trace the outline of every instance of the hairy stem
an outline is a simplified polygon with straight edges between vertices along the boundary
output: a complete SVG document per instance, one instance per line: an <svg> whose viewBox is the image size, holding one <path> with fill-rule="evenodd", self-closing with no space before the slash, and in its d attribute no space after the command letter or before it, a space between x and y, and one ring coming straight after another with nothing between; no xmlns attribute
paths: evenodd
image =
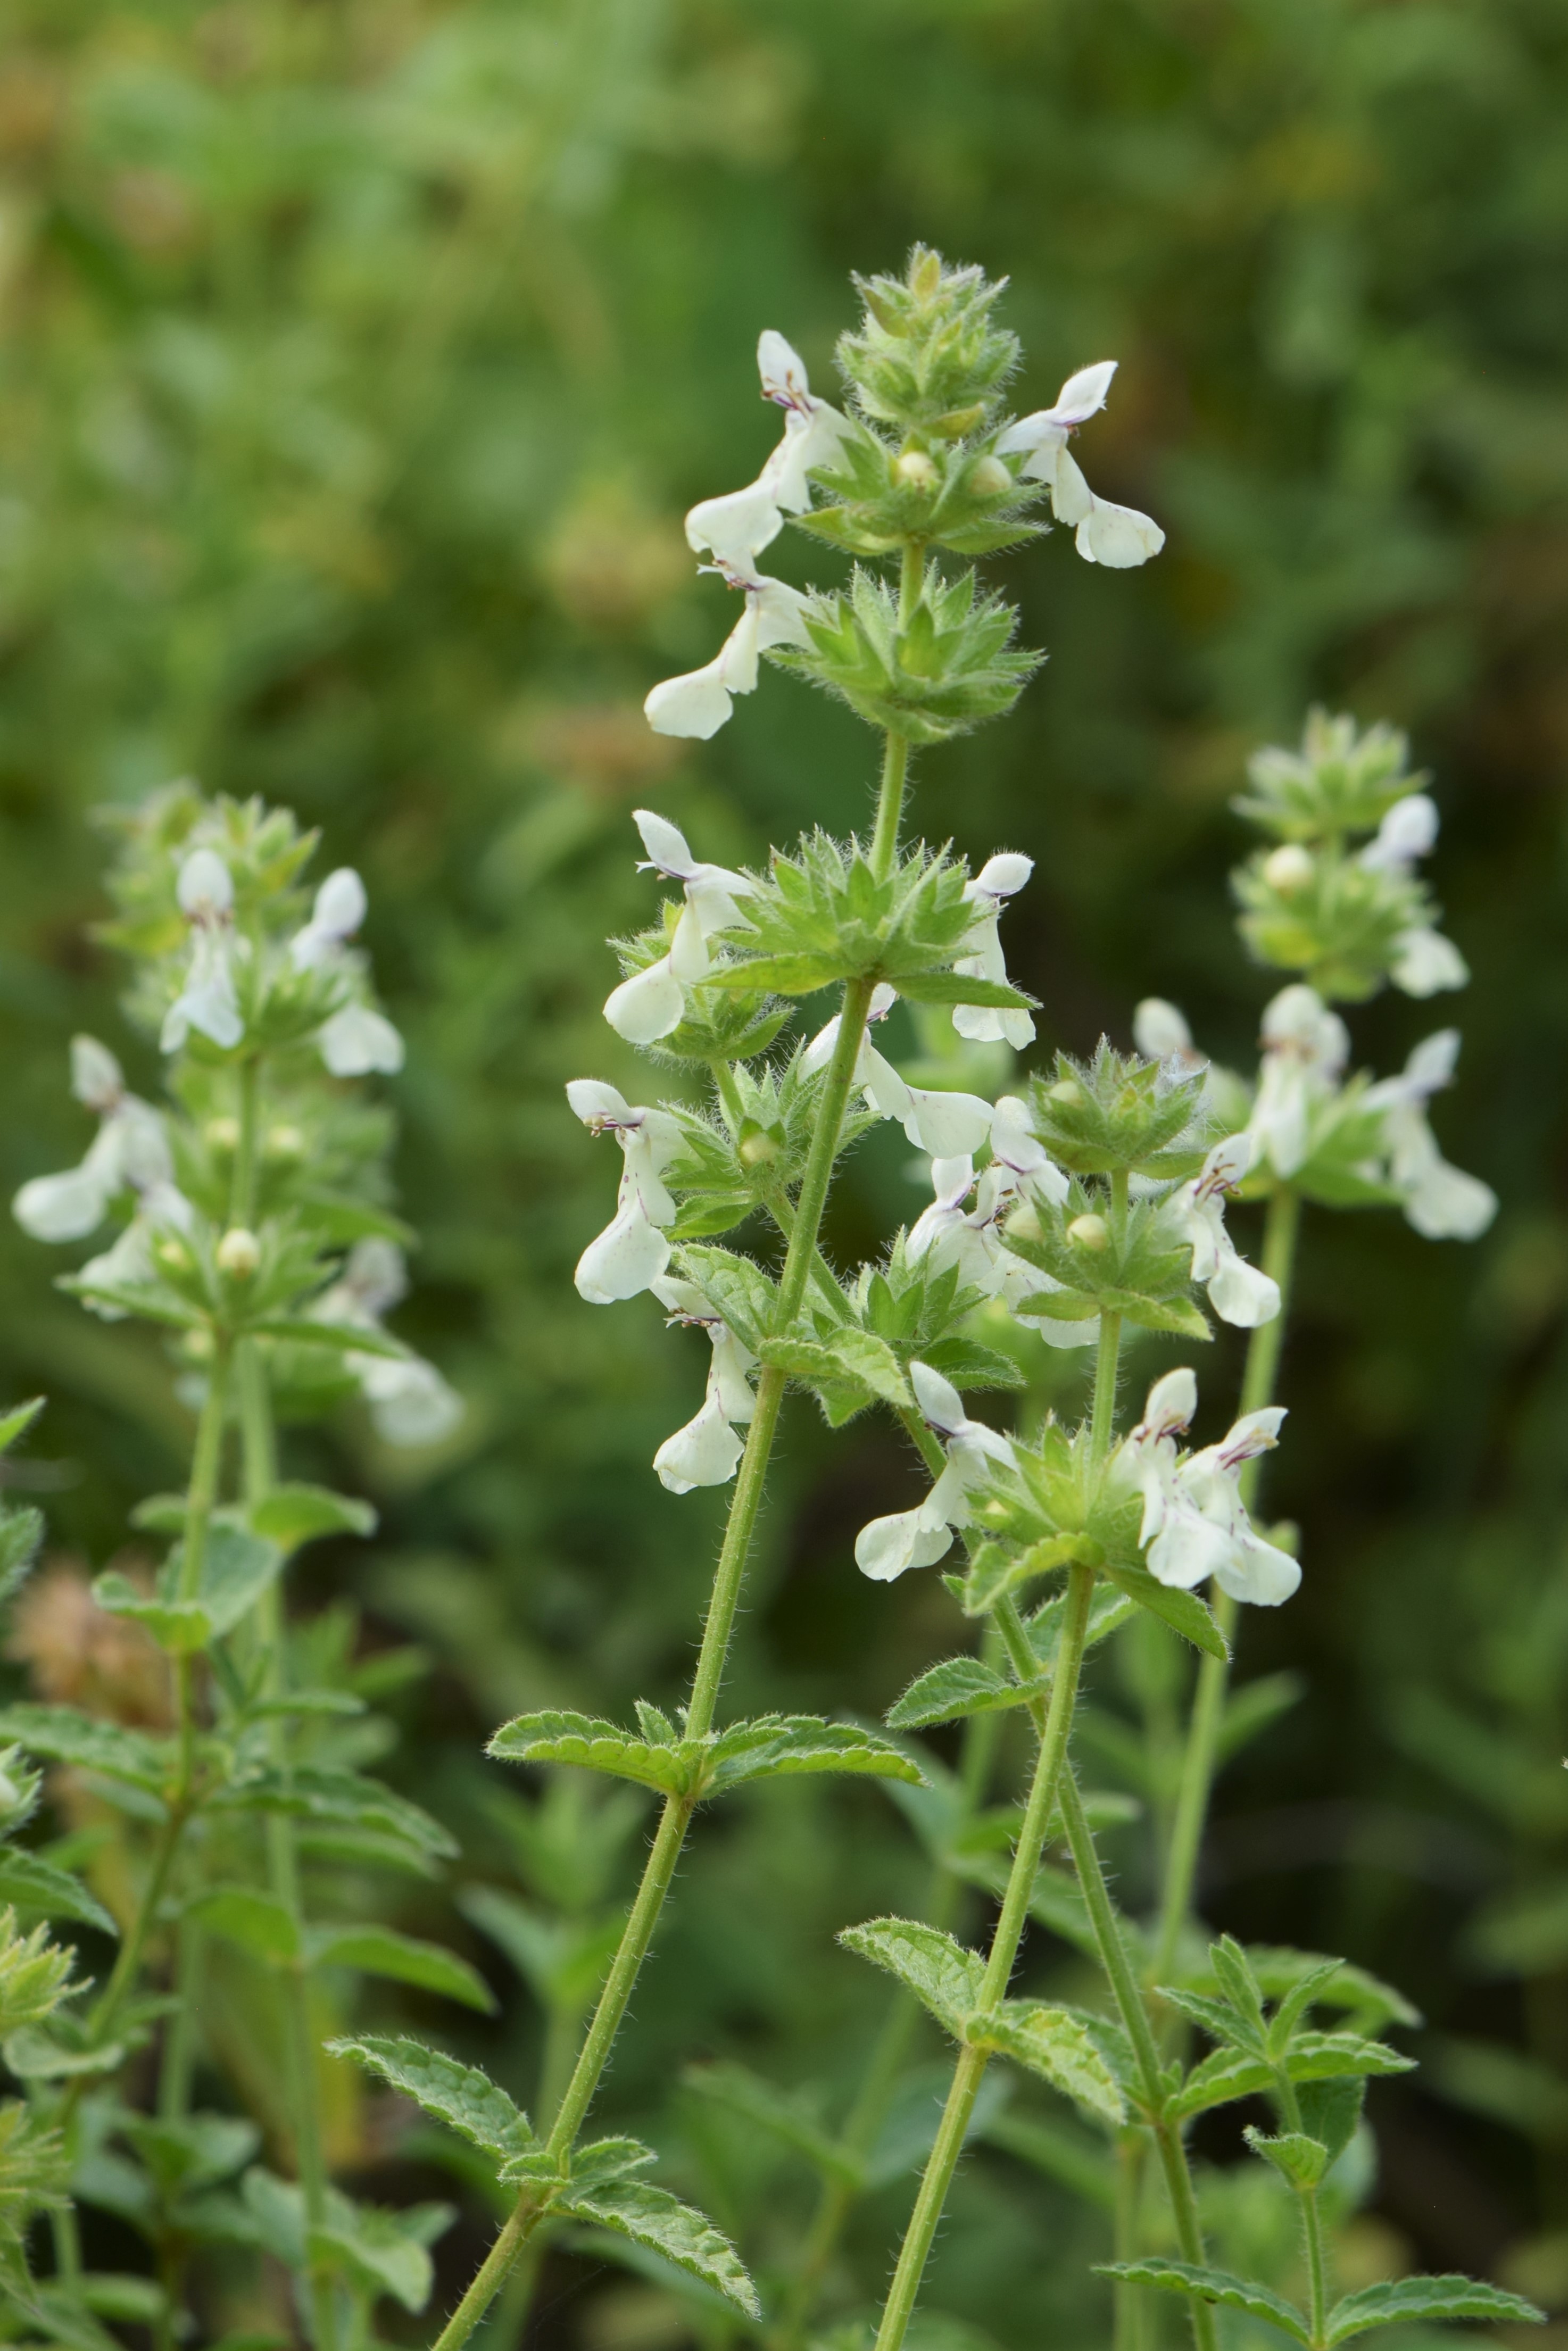
<svg viewBox="0 0 1568 2351"><path fill-rule="evenodd" d="M1167 1855L1154 1963L1154 1981L1168 1980L1191 1908L1197 1865L1217 1768L1218 1747L1229 1677L1229 1659L1205 1656L1200 1663ZM1271 1195L1266 1222L1262 1265L1280 1286L1281 1306L1273 1321L1255 1328L1249 1345L1239 1407L1241 1415L1263 1408L1273 1400L1289 1305L1300 1218L1300 1194L1283 1184ZM1238 1603L1216 1587L1213 1593L1214 1614L1229 1649L1238 1620ZM1240 1482L1243 1501L1250 1508L1262 1462L1257 1456L1243 1467Z"/></svg>
<svg viewBox="0 0 1568 2351"><path fill-rule="evenodd" d="M1067 1747L1093 1589L1092 1571L1076 1564L1069 1570L1068 1603L1049 1707L1024 1815L981 1986L979 2014L994 2012L1004 2000L1022 1938L1041 1851L1065 1773ZM876 2340L876 2351L900 2351L915 2309L923 2273L960 2156L989 2054L985 2046L967 2042L960 2050L937 2136L925 2168L892 2281Z"/></svg>
<svg viewBox="0 0 1568 2351"><path fill-rule="evenodd" d="M563 2166L599 2086L668 1893L692 1810L690 1800L667 1798L638 1892L547 2142L549 2153ZM712 1727L786 1383L786 1374L763 1370L710 1597L685 1724L688 1738L704 1738ZM834 1050L824 1080L814 1137L798 1195L779 1290L779 1325L786 1329L800 1312L817 1252L822 1218L863 1035L873 982L857 978L846 983ZM479 2322L543 2214L535 2191L526 2189L434 2346L434 2351L459 2351ZM889 867L896 850L905 759L894 759L891 737L876 818L875 837L885 841Z"/></svg>

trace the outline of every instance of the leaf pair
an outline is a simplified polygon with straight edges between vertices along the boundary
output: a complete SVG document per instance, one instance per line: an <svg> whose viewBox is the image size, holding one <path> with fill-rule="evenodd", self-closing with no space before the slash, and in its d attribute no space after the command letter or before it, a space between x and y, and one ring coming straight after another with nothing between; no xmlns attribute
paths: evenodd
<svg viewBox="0 0 1568 2351"><path fill-rule="evenodd" d="M567 1764L604 1772L695 1803L747 1781L830 1771L920 1782L920 1768L899 1748L854 1724L831 1724L819 1718L772 1716L737 1724L700 1740L681 1739L668 1719L643 1701L638 1707L645 1736L637 1739L612 1722L568 1711L545 1710L519 1717L496 1732L486 1751L500 1761L538 1764Z"/></svg>
<svg viewBox="0 0 1568 2351"><path fill-rule="evenodd" d="M1336 2351L1334 2347L1378 2326L1451 2320L1543 2324L1544 2314L1523 2298L1490 2284L1454 2274L1412 2277L1376 2283L1343 2298L1329 2312L1322 2336L1315 2341L1307 2320L1291 2304L1268 2288L1220 2270L1152 2257L1142 2261L1099 2265L1097 2273L1121 2282L1160 2287L1241 2312L1282 2330L1306 2351Z"/></svg>

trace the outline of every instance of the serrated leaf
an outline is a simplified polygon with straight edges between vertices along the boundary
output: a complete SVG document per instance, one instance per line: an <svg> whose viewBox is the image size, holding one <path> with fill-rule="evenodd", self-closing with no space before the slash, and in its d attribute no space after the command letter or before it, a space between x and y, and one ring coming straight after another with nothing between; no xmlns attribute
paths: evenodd
<svg viewBox="0 0 1568 2351"><path fill-rule="evenodd" d="M385 2292L413 2314L424 2308L434 2283L434 2269L427 2245L455 2218L454 2207L444 2204L407 2207L392 2211L350 2202L336 2193L329 2198L329 2226L310 2232L306 2246L307 2256L344 2263L375 2292Z"/></svg>
<svg viewBox="0 0 1568 2351"><path fill-rule="evenodd" d="M1412 2070L1415 2063L1385 2045L1353 2034L1306 2033L1296 2037L1281 2067L1292 2082L1302 2083L1355 2075L1390 2075ZM1270 2090L1275 2085L1276 2068L1241 2050L1223 2049L1193 2069L1166 2108L1173 2119L1186 2119L1220 2105Z"/></svg>
<svg viewBox="0 0 1568 2351"><path fill-rule="evenodd" d="M2 2047L5 2064L19 2080L55 2081L116 2072L128 2053L124 2040L95 2048L73 2046L36 2025L23 2025L5 2037Z"/></svg>
<svg viewBox="0 0 1568 2351"><path fill-rule="evenodd" d="M302 1955L298 1923L287 1905L257 1888L236 1885L214 1888L198 1896L189 1907L189 1915L267 1964L286 1964Z"/></svg>
<svg viewBox="0 0 1568 2351"><path fill-rule="evenodd" d="M1107 1556L1102 1562L1103 1573L1123 1593L1165 1622L1196 1647L1223 1662L1229 1657L1228 1646L1208 1607L1196 1593L1161 1583L1145 1567Z"/></svg>
<svg viewBox="0 0 1568 2351"><path fill-rule="evenodd" d="M1123 2282L1160 2287L1239 2310L1282 2329L1301 2346L1310 2346L1311 2335L1303 2319L1292 2305L1266 2287L1245 2281L1222 2271L1150 2257L1142 2261L1097 2264L1095 2273Z"/></svg>
<svg viewBox="0 0 1568 2351"><path fill-rule="evenodd" d="M443 1947L381 1926L317 1927L306 1931L306 1956L310 1967L346 1966L362 1972L408 1983L443 1995L484 2012L493 2012L498 2005L487 1984L470 1963Z"/></svg>
<svg viewBox="0 0 1568 2351"><path fill-rule="evenodd" d="M332 1533L373 1534L378 1523L377 1512L368 1503L314 1485L296 1483L276 1487L265 1499L250 1507L248 1516L255 1533L289 1554L308 1541Z"/></svg>
<svg viewBox="0 0 1568 2351"><path fill-rule="evenodd" d="M214 1630L210 1615L197 1601L151 1597L118 1571L107 1571L95 1578L90 1589L94 1604L105 1614L126 1617L139 1624L150 1637L172 1656L191 1656L208 1646Z"/></svg>
<svg viewBox="0 0 1568 2351"><path fill-rule="evenodd" d="M448 1832L422 1808L366 1776L345 1770L296 1765L285 1771L267 1767L234 1781L215 1792L209 1801L211 1808L290 1813L312 1820L382 1832L424 1855L450 1859L458 1850Z"/></svg>
<svg viewBox="0 0 1568 2351"><path fill-rule="evenodd" d="M1380 2282L1342 2299L1329 2314L1325 2341L1331 2347L1373 2327L1435 2320L1475 2320L1489 2323L1544 2323L1545 2314L1526 2299L1490 2284L1457 2274L1437 2274Z"/></svg>
<svg viewBox="0 0 1568 2351"><path fill-rule="evenodd" d="M807 1382L852 1383L899 1409L913 1409L914 1399L904 1370L894 1350L875 1334L847 1325L826 1338L807 1338L794 1333L765 1338L758 1351L762 1363Z"/></svg>
<svg viewBox="0 0 1568 2351"><path fill-rule="evenodd" d="M111 1915L77 1877L28 1852L14 1847L0 1848L0 1904L11 1906L24 1917L73 1919L117 1938L120 1929Z"/></svg>
<svg viewBox="0 0 1568 2351"><path fill-rule="evenodd" d="M604 1772L667 1792L681 1792L686 1785L688 1768L680 1750L649 1746L606 1719L562 1710L543 1710L518 1717L497 1730L487 1744L486 1752L498 1760L520 1763L567 1764Z"/></svg>
<svg viewBox="0 0 1568 2351"><path fill-rule="evenodd" d="M910 1729L1019 1706L1031 1692L1009 1680L977 1657L959 1656L945 1660L919 1676L887 1712L885 1719L894 1729Z"/></svg>
<svg viewBox="0 0 1568 2351"><path fill-rule="evenodd" d="M801 954L727 960L715 966L702 984L727 990L745 990L796 996L808 995L854 975L839 956Z"/></svg>
<svg viewBox="0 0 1568 2351"><path fill-rule="evenodd" d="M884 1917L841 1931L837 1940L901 1980L956 2039L962 2039L967 2020L978 2005L985 1970L982 1955L966 1949L938 1928L895 1917Z"/></svg>
<svg viewBox="0 0 1568 2351"><path fill-rule="evenodd" d="M977 2018L970 2025L968 2040L997 2050L1041 2077L1071 2100L1103 2121L1118 2126L1126 2117L1120 2085L1080 2018L1064 2010L1035 2002L1009 2000L995 2013Z"/></svg>
<svg viewBox="0 0 1568 2351"><path fill-rule="evenodd" d="M1021 1551L1007 1552L999 1543L981 1543L964 1585L962 1604L966 1614L974 1617L989 1613L1002 1597L1041 1574L1078 1562L1098 1568L1103 1560L1102 1546L1083 1532L1070 1532L1046 1538Z"/></svg>
<svg viewBox="0 0 1568 2351"><path fill-rule="evenodd" d="M761 2316L757 2292L732 2243L702 2215L663 2189L632 2179L580 2188L575 2179L551 2209L605 2228L654 2252L719 2293L754 2321Z"/></svg>
<svg viewBox="0 0 1568 2351"><path fill-rule="evenodd" d="M1280 2172L1293 2189L1315 2188L1322 2179L1330 2162L1330 2149L1324 2143L1302 2131L1269 2135L1249 2125L1242 2135L1252 2151Z"/></svg>
<svg viewBox="0 0 1568 2351"><path fill-rule="evenodd" d="M138 1730L96 1720L69 1707L19 1702L0 1710L0 1738L16 1740L33 1755L126 1782L153 1795L162 1792L170 1771L168 1746Z"/></svg>
<svg viewBox="0 0 1568 2351"><path fill-rule="evenodd" d="M526 2116L505 2091L485 2073L408 2036L342 2038L326 2044L331 2053L351 2059L480 2147L503 2158L516 2156L538 2142Z"/></svg>
<svg viewBox="0 0 1568 2351"><path fill-rule="evenodd" d="M771 1717L736 1725L714 1740L704 1759L699 1784L705 1795L744 1782L767 1778L832 1771L876 1776L919 1785L924 1778L917 1764L898 1747L857 1725L829 1723L819 1717Z"/></svg>
<svg viewBox="0 0 1568 2351"><path fill-rule="evenodd" d="M45 1397L38 1396L12 1408L0 1416L0 1454L6 1452L35 1422L44 1408Z"/></svg>

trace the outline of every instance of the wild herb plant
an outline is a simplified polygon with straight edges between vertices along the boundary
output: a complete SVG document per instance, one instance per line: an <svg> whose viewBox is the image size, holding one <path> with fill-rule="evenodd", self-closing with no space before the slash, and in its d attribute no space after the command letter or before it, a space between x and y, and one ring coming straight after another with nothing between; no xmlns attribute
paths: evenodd
<svg viewBox="0 0 1568 2351"><path fill-rule="evenodd" d="M744 603L716 658L648 696L655 730L706 738L770 661L842 700L884 738L880 788L864 839L810 834L760 872L705 863L664 817L638 813L649 869L679 885L652 928L623 943L610 1024L681 1075L682 1098L638 1105L596 1078L569 1087L571 1110L622 1153L616 1212L577 1268L582 1298L606 1307L648 1291L711 1345L706 1401L653 1464L670 1491L734 1483L689 1699L674 1716L643 1701L635 1728L559 1709L518 1716L489 1742L499 1761L600 1771L663 1799L640 1886L574 2047L575 1992L524 1933L513 1948L550 1990L558 2031L536 2126L487 2074L412 2036L344 2035L331 2044L475 2144L511 2208L437 2345L456 2351L546 2230L575 2219L674 2263L778 2341L804 2337L846 2209L864 2182L912 2015L926 2010L957 2050L875 2341L898 2351L993 2059L1076 2105L1117 2149L1118 2340L1142 2341L1146 2289L1182 2295L1199 2351L1214 2344L1216 2305L1258 2317L1315 2351L1387 2323L1536 2315L1518 2298L1459 2278L1408 2279L1332 2301L1322 2210L1357 2134L1365 2080L1409 2064L1375 2034L1404 2004L1338 1959L1201 1941L1190 1910L1239 1605L1286 1603L1301 1573L1281 1532L1252 1522L1257 1472L1285 1416L1273 1394L1300 1200L1400 1204L1424 1232L1479 1230L1491 1198L1440 1160L1424 1106L1453 1066L1448 1031L1382 1085L1343 1076L1348 1040L1330 999L1457 986L1465 975L1413 870L1437 822L1393 736L1314 721L1301 756L1263 755L1248 810L1276 841L1239 877L1248 941L1261 959L1303 974L1269 1007L1257 1094L1204 1063L1169 1006L1141 1007L1134 1055L1103 1046L999 1098L908 1082L871 1036L895 1003L947 1008L959 1039L1020 1050L1033 1040L1030 999L1009 982L998 925L1030 863L1003 849L976 872L905 832L910 755L1006 713L1034 670L1009 606L959 564L1037 533L1042 498L1089 561L1123 569L1159 552L1158 526L1091 491L1069 444L1105 402L1113 363L1079 370L1051 409L1013 422L1002 404L1019 350L995 316L1001 288L917 248L904 277L862 283L863 321L839 347L847 408L827 404L782 337L761 337L762 392L784 412L783 437L755 484L693 509L686 535ZM141 1514L177 1540L153 1586L100 1577L99 1605L141 1624L169 1656L173 1723L166 1739L60 1708L12 1707L0 1733L118 1792L140 1868L119 1959L87 2017L5 2044L36 2106L36 2207L78 2149L113 2145L160 2274L145 2309L166 2341L182 2330L184 2267L206 2238L258 2243L291 2271L317 2350L371 2342L378 2294L422 2305L442 2208L378 2213L330 2186L315 2100L310 1971L359 1967L484 2002L462 1962L369 1919L324 1924L301 1901L301 1863L320 1855L420 1869L446 1849L440 1828L354 1766L351 1691L298 1683L280 1606L285 1558L313 1535L366 1529L364 1507L277 1479L275 1416L361 1388L393 1442L438 1439L459 1409L442 1380L382 1327L402 1280L380 1175L385 1128L340 1088L401 1057L350 941L365 909L352 874L329 876L307 920L297 881L311 845L286 816L172 789L125 831L115 936L141 958L133 1005L174 1057L175 1118L129 1096L112 1057L84 1040L74 1077L101 1131L81 1168L25 1187L16 1211L41 1238L86 1238L117 1203L132 1210L120 1238L69 1281L97 1312L145 1315L172 1331L200 1408L189 1492ZM939 1871L929 1918L873 1918L842 1940L900 1983L899 2001L841 2139L817 2141L825 2197L796 2274L768 2311L730 2241L646 2175L651 2149L585 2133L697 1806L768 1777L870 1774L960 1828L987 1795L998 1722L1025 1724L1031 1751L1019 1808L972 1874L998 1897L983 1949L949 1932L957 1866ZM932 1473L926 1498L862 1530L856 1560L880 1583L965 1552L947 1582L980 1646L924 1673L878 1732L805 1715L721 1722L724 1673L787 1389L811 1395L831 1426L890 1410ZM1085 1656L1152 1619L1200 1654L1157 1919L1146 1928L1116 1909L1070 1750ZM193 2112L194 1988L217 1940L277 1970L285 1992L296 2183L254 2163L255 2134L234 2116ZM1308 2306L1210 2262L1188 2136L1198 2116L1261 2098L1275 2126L1247 2143L1298 2202ZM822 1253L823 1212L840 1158L880 1118L930 1160L932 1205L873 1261L845 1274ZM1201 1344L1212 1315L1252 1332L1239 1416L1218 1441L1188 1448L1198 1384L1178 1363L1119 1416L1124 1334ZM997 1319L1092 1365L1084 1415L1007 1432L968 1411L966 1395L1019 1387L1018 1352L990 1344ZM1019 1996L1011 1984L1030 1917L1061 1919L1064 1897L1104 1977L1097 2006ZM11 2300L26 2323L80 2343L110 2304L60 2214L50 2284L16 2264ZM847 588L800 592L759 569L786 520L856 563ZM162 2021L156 2116L138 2114L112 2085ZM1261 1268L1237 1249L1225 1214L1235 1194L1269 1198ZM956 1782L906 1735L956 1720L968 1726ZM831 987L838 1007L811 1037L782 1041L796 1003ZM727 2095L764 2128L789 2110L733 2076ZM42 1914L89 1919L90 1894L67 1882ZM239 1431L237 1496L222 1484L230 1416Z"/></svg>

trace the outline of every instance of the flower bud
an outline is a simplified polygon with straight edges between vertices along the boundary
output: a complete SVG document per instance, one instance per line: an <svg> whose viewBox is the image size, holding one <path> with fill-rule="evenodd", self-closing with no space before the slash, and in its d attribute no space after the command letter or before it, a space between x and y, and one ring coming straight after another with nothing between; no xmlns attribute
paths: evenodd
<svg viewBox="0 0 1568 2351"><path fill-rule="evenodd" d="M1096 1252L1105 1250L1110 1238L1109 1228L1104 1217L1090 1211L1073 1219L1067 1227L1067 1238L1074 1246Z"/></svg>
<svg viewBox="0 0 1568 2351"><path fill-rule="evenodd" d="M1075 1080L1066 1079L1054 1083L1048 1091L1047 1099L1056 1102L1068 1109L1077 1109L1082 1106L1085 1099L1082 1090Z"/></svg>
<svg viewBox="0 0 1568 2351"><path fill-rule="evenodd" d="M160 1262L168 1269L174 1271L187 1270L191 1264L190 1255L183 1241L170 1236L157 1244L156 1255Z"/></svg>
<svg viewBox="0 0 1568 2351"><path fill-rule="evenodd" d="M240 1127L237 1120L229 1116L216 1116L207 1122L204 1130L204 1138L209 1146L215 1151L231 1155L237 1150L240 1140Z"/></svg>
<svg viewBox="0 0 1568 2351"><path fill-rule="evenodd" d="M928 492L936 487L940 478L937 467L928 455L917 450L909 450L900 455L894 463L893 469L894 480L901 486L914 487L923 492Z"/></svg>
<svg viewBox="0 0 1568 2351"><path fill-rule="evenodd" d="M291 1123L277 1123L268 1129L265 1140L266 1154L269 1158L282 1160L297 1160L305 1156L306 1140L301 1129Z"/></svg>
<svg viewBox="0 0 1568 2351"><path fill-rule="evenodd" d="M1031 1205L1022 1204L1007 1218L1004 1229L1004 1238L1030 1242L1038 1241L1041 1237L1041 1228L1037 1211Z"/></svg>
<svg viewBox="0 0 1568 2351"><path fill-rule="evenodd" d="M255 1233L243 1227L233 1227L224 1235L216 1249L216 1264L223 1273L235 1280L248 1280L257 1270L261 1256L260 1244Z"/></svg>
<svg viewBox="0 0 1568 2351"><path fill-rule="evenodd" d="M977 460L969 471L967 486L973 495L988 498L1001 496L1014 486L1013 477L1008 467L995 455L986 455Z"/></svg>
<svg viewBox="0 0 1568 2351"><path fill-rule="evenodd" d="M1309 887L1315 877L1315 863L1309 851L1298 843L1286 843L1274 850L1266 859L1262 869L1265 880L1270 887L1282 894L1294 894Z"/></svg>
<svg viewBox="0 0 1568 2351"><path fill-rule="evenodd" d="M737 1156L744 1167L755 1169L768 1165L779 1156L780 1144L778 1138L767 1130L757 1127L743 1134L737 1148Z"/></svg>
<svg viewBox="0 0 1568 2351"><path fill-rule="evenodd" d="M211 1330L204 1326L196 1326L185 1332L182 1343L182 1352L188 1360L200 1363L210 1360L215 1349Z"/></svg>

